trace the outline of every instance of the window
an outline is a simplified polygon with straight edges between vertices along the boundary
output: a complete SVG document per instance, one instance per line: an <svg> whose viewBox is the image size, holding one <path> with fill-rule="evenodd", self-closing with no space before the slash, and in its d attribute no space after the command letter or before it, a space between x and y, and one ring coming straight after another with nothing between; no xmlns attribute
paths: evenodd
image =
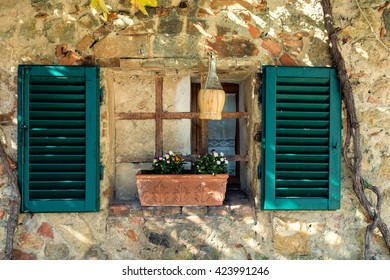
<svg viewBox="0 0 390 280"><path fill-rule="evenodd" d="M99 67L56 66L20 65L18 71L18 181L22 197L21 212L66 212L99 211L99 178L100 172L99 155L99 108L100 104Z"/></svg>
<svg viewBox="0 0 390 280"><path fill-rule="evenodd" d="M338 209L340 205L341 147L341 102L339 86L335 69L322 67L286 67L264 66L263 71L262 100L262 163L261 167L262 189L262 203L263 209L272 210L281 210Z"/></svg>
<svg viewBox="0 0 390 280"><path fill-rule="evenodd" d="M239 140L245 139L244 130L239 128L245 128L245 120L248 116L248 112L243 112L242 100L239 94L239 85L231 83L223 83L222 85L226 95L224 109L223 107L222 119L217 121L213 120L209 120L193 119L191 131L192 137L192 154L204 154L214 149L219 152L223 152L227 157L229 161L228 169L229 175L227 190L240 190L242 185L244 185L241 174L245 169L246 158L244 142ZM198 112L197 97L201 85L195 82L192 86L191 112Z"/></svg>

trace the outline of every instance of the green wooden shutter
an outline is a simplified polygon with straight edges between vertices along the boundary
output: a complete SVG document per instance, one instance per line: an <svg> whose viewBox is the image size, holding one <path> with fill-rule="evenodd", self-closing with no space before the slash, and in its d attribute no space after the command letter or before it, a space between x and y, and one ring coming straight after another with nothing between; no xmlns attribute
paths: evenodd
<svg viewBox="0 0 390 280"><path fill-rule="evenodd" d="M262 103L262 164L261 168L262 186L262 201L263 209L275 210L279 209L283 210L336 209L340 208L341 144L341 101L339 85L335 68L315 67L287 67L265 66L263 70Z"/></svg>
<svg viewBox="0 0 390 280"><path fill-rule="evenodd" d="M18 179L22 197L21 212L68 212L99 211L99 172L100 168L99 159L99 91L99 67L71 66L54 66L20 65L18 71Z"/></svg>

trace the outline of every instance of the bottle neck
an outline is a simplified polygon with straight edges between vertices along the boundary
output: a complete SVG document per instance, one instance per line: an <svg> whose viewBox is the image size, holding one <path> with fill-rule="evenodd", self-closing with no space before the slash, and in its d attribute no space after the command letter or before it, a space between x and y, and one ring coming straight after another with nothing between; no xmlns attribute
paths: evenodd
<svg viewBox="0 0 390 280"><path fill-rule="evenodd" d="M217 66L216 59L212 56L210 56L209 69L209 70L204 87L206 89L216 89L221 90L223 89L221 84L218 78L217 73Z"/></svg>

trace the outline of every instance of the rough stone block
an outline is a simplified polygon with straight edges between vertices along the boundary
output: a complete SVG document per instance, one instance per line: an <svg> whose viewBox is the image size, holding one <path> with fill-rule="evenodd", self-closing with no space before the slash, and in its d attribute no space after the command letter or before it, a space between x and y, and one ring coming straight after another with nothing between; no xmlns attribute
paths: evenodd
<svg viewBox="0 0 390 280"><path fill-rule="evenodd" d="M212 40L207 40L207 47L214 51L220 58L226 57L247 57L254 56L258 55L259 51L254 43L247 38L240 36L216 36L214 41L210 41Z"/></svg>
<svg viewBox="0 0 390 280"><path fill-rule="evenodd" d="M205 206L184 206L182 209L183 216L184 215L190 216L194 215L201 216L205 216L207 213L207 207Z"/></svg>
<svg viewBox="0 0 390 280"><path fill-rule="evenodd" d="M73 64L81 59L81 57L72 51L68 51L64 57L59 61L59 65L73 65Z"/></svg>
<svg viewBox="0 0 390 280"><path fill-rule="evenodd" d="M2 220L5 216L6 215L5 211L1 210L0 211L0 220Z"/></svg>
<svg viewBox="0 0 390 280"><path fill-rule="evenodd" d="M110 209L111 213L115 216L128 216L130 212L130 206L126 204L122 204L122 203L120 204L116 204L110 205Z"/></svg>
<svg viewBox="0 0 390 280"><path fill-rule="evenodd" d="M15 260L37 260L37 256L36 255L32 253L28 253L21 250L15 249L13 250L12 259Z"/></svg>
<svg viewBox="0 0 390 280"><path fill-rule="evenodd" d="M45 222L43 222L39 228L38 227L37 233L42 236L46 237L53 240L54 239L54 235L52 227L49 223Z"/></svg>
<svg viewBox="0 0 390 280"><path fill-rule="evenodd" d="M199 40L203 37L201 35L197 36L179 35L172 35L168 36L164 34L159 34L155 36L152 36L151 43L151 57L169 57L174 58L183 57L190 58L199 57L199 52L204 53L204 48L203 41Z"/></svg>
<svg viewBox="0 0 390 280"><path fill-rule="evenodd" d="M85 35L87 36L84 36L82 40L81 40L77 43L76 48L77 50L84 51L90 48L91 46L94 42L95 40L89 35Z"/></svg>
<svg viewBox="0 0 390 280"><path fill-rule="evenodd" d="M307 229L303 223L302 225L299 221L292 219L286 219L274 218L273 224L274 248L281 254L291 256L297 256L309 254L311 249Z"/></svg>
<svg viewBox="0 0 390 280"><path fill-rule="evenodd" d="M281 48L280 48L278 43L269 38L265 38L267 39L264 39L261 45L264 49L268 50L271 54L275 56L279 56L281 52Z"/></svg>
<svg viewBox="0 0 390 280"><path fill-rule="evenodd" d="M45 251L44 249L45 255L45 259L52 260L65 260L69 258L69 248L66 244L62 243L58 244L52 244L50 243L45 246Z"/></svg>
<svg viewBox="0 0 390 280"><path fill-rule="evenodd" d="M248 23L248 31L252 38L254 39L259 38L260 34L261 36L261 31L254 25L250 23Z"/></svg>
<svg viewBox="0 0 390 280"><path fill-rule="evenodd" d="M173 207L167 207L161 206L163 207L155 207L155 215L158 216L173 216L181 214L181 207L177 206Z"/></svg>
<svg viewBox="0 0 390 280"><path fill-rule="evenodd" d="M18 236L18 239L17 244L20 248L25 249L32 249L36 250L41 248L42 247L44 243L43 241L38 235L34 234L27 233L23 233Z"/></svg>
<svg viewBox="0 0 390 280"><path fill-rule="evenodd" d="M298 65L288 54L284 54L279 58L279 62L280 61L282 65L287 66L296 66Z"/></svg>
<svg viewBox="0 0 390 280"><path fill-rule="evenodd" d="M230 207L227 205L223 205L221 206L210 206L208 209L208 215L213 216L226 216L230 214Z"/></svg>
<svg viewBox="0 0 390 280"><path fill-rule="evenodd" d="M136 217L132 217L128 218L129 223L132 224L136 225L140 225L145 223L145 219L144 218Z"/></svg>
<svg viewBox="0 0 390 280"><path fill-rule="evenodd" d="M144 216L147 217L151 217L155 216L154 212L155 208L156 207L142 207L142 211Z"/></svg>
<svg viewBox="0 0 390 280"><path fill-rule="evenodd" d="M160 23L158 29L158 33L167 34L178 34L182 31L183 25L183 21L182 21L179 19L169 19L165 20L160 20Z"/></svg>
<svg viewBox="0 0 390 280"><path fill-rule="evenodd" d="M109 35L94 45L94 52L97 58L112 58L116 57L125 58L142 58L147 56L149 51L148 48L148 37L145 35L129 36L113 35Z"/></svg>
<svg viewBox="0 0 390 280"><path fill-rule="evenodd" d="M254 220L255 210L254 212L253 206L247 203L247 204L232 205L231 208L232 212L232 216L237 219L242 219L248 222L253 222Z"/></svg>
<svg viewBox="0 0 390 280"><path fill-rule="evenodd" d="M133 200L131 201L130 202L130 216L133 217L142 217L143 213L142 212L142 206L141 206L139 201L137 200Z"/></svg>
<svg viewBox="0 0 390 280"><path fill-rule="evenodd" d="M133 231L132 230L128 230L126 234L129 239L133 241L138 241L138 237L136 233Z"/></svg>
<svg viewBox="0 0 390 280"><path fill-rule="evenodd" d="M124 35L133 35L148 34L153 33L153 23L151 22L138 22L138 23L128 26L127 28L119 32L119 34Z"/></svg>
<svg viewBox="0 0 390 280"><path fill-rule="evenodd" d="M55 53L57 57L63 57L63 55L64 55L68 52L68 48L67 44L61 44L56 46L56 50Z"/></svg>

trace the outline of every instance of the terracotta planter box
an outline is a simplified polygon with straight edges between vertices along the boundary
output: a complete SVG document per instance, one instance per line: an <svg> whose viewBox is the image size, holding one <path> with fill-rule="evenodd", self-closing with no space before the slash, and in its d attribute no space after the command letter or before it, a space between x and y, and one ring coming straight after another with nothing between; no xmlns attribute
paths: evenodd
<svg viewBox="0 0 390 280"><path fill-rule="evenodd" d="M197 174L171 174L167 175L155 174L145 171L139 171L136 175L137 186L140 202L142 206L215 206L222 205L225 197L228 175L226 174L209 175Z"/></svg>

